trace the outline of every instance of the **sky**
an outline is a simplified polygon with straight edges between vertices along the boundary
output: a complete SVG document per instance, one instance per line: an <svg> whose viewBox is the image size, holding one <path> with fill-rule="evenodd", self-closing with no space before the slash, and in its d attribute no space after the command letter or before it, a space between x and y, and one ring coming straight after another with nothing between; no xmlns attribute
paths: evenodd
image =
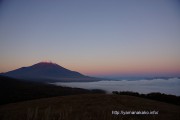
<svg viewBox="0 0 180 120"><path fill-rule="evenodd" d="M177 0L0 0L0 72L5 72L25 66L29 66L42 61L51 61L71 70L80 72L86 75L106 77L107 76L180 76L180 2Z"/></svg>

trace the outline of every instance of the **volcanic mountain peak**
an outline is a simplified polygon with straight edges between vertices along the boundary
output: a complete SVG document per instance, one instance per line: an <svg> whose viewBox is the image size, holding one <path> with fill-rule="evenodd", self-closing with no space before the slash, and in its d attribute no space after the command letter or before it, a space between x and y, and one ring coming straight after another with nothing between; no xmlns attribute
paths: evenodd
<svg viewBox="0 0 180 120"><path fill-rule="evenodd" d="M42 66L45 65L43 66L48 65L52 65L61 66L57 64L52 62L40 62L33 65L34 66L38 66L36 65L41 66Z"/></svg>
<svg viewBox="0 0 180 120"><path fill-rule="evenodd" d="M40 62L31 66L33 68L58 68L65 69L65 68L55 63L49 62Z"/></svg>
<svg viewBox="0 0 180 120"><path fill-rule="evenodd" d="M38 63L28 67L24 67L11 71L1 74L9 77L10 77L22 79L54 79L58 80L66 78L67 79L72 78L70 79L75 78L79 79L82 78L88 78L90 77L81 74L81 73L74 71L69 70L55 63L49 62L42 62Z"/></svg>

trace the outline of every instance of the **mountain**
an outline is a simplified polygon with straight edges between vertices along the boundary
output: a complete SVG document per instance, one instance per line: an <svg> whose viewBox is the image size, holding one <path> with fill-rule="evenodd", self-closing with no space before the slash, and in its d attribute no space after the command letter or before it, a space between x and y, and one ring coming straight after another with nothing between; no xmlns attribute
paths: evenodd
<svg viewBox="0 0 180 120"><path fill-rule="evenodd" d="M28 67L24 67L11 71L4 73L0 74L2 75L14 78L27 80L38 81L61 81L65 82L72 81L94 81L97 79L90 77L86 76L78 72L69 70L57 64L49 62L42 62L38 63Z"/></svg>

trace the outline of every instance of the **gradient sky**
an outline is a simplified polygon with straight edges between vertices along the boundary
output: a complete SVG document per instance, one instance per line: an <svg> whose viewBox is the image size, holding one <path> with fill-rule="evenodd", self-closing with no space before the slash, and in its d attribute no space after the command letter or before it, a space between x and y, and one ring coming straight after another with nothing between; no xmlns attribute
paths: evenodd
<svg viewBox="0 0 180 120"><path fill-rule="evenodd" d="M144 76L175 76L180 75L180 2L177 0L0 0L0 72L4 72L24 66L28 66L43 61L51 61L72 70L78 71L84 74L94 76Z"/></svg>

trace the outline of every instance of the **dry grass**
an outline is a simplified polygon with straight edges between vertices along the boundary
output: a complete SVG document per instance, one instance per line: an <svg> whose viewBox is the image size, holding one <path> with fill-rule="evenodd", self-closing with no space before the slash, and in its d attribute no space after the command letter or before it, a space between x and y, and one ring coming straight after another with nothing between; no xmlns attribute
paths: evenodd
<svg viewBox="0 0 180 120"><path fill-rule="evenodd" d="M16 103L0 106L0 120L179 120L180 118L180 106L173 105L161 102L145 99L131 96L119 95L92 94L92 95L88 94L90 95L74 95L70 96L58 97L43 99L28 101L24 102ZM128 110L126 111L133 110L154 110L159 111L159 115L112 115L112 110Z"/></svg>

